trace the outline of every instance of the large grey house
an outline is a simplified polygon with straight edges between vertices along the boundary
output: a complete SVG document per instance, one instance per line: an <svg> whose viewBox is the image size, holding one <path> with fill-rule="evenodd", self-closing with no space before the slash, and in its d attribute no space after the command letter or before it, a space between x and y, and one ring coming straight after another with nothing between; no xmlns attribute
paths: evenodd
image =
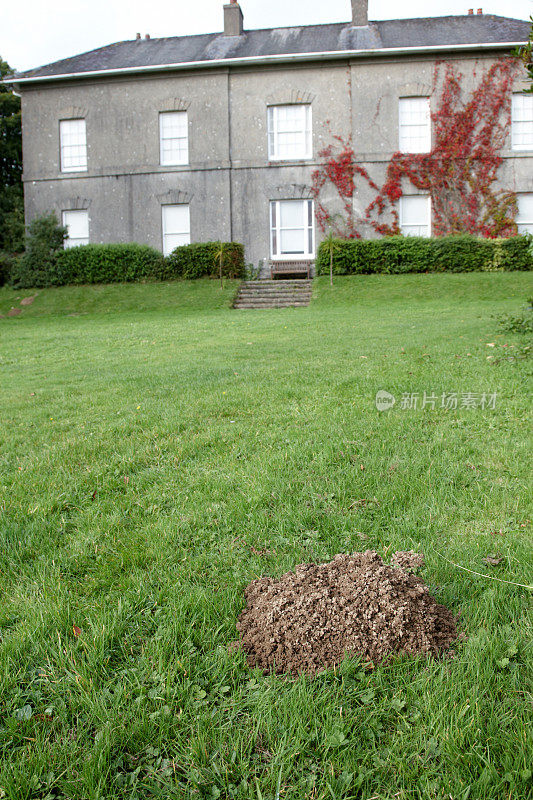
<svg viewBox="0 0 533 800"><path fill-rule="evenodd" d="M426 152L431 148L432 82L436 60L453 60L473 87L475 73L528 39L529 22L471 11L463 16L368 22L368 0L352 0L352 19L347 23L246 31L240 4L233 0L224 7L224 33L155 39L136 37L14 76L13 83L22 96L25 200L27 220L54 209L70 230L66 246L91 242L143 242L169 253L178 244L216 239L244 242L247 260L255 264L264 259L312 259L319 239L311 193L312 176L321 148L331 141L331 131L351 140L357 155L378 183L384 179L386 165L395 151ZM524 81L517 78L512 100L512 124L501 173L501 185L518 192L519 229L533 231L533 95L523 95ZM431 204L429 198L407 186L400 203L400 225L405 232L431 235ZM354 205L364 209L369 198L356 195Z"/></svg>

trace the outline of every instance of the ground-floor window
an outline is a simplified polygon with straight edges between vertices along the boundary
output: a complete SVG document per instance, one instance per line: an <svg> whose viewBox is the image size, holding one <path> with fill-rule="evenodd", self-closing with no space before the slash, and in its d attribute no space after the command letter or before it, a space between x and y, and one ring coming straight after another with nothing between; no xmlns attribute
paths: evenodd
<svg viewBox="0 0 533 800"><path fill-rule="evenodd" d="M519 234L529 233L533 234L533 193L519 193L517 196L517 200L518 212L516 218L517 225Z"/></svg>
<svg viewBox="0 0 533 800"><path fill-rule="evenodd" d="M64 246L66 249L81 245L87 245L89 242L89 215L88 210L67 210L62 212L62 225L67 228L67 238L65 239Z"/></svg>
<svg viewBox="0 0 533 800"><path fill-rule="evenodd" d="M314 205L312 200L282 200L271 202L270 212L271 226L271 252L273 257L290 259L298 256L303 257L313 257L315 248L314 219Z"/></svg>
<svg viewBox="0 0 533 800"><path fill-rule="evenodd" d="M190 233L190 209L188 204L179 204L177 205L166 205L162 206L162 219L163 251L165 256L169 255L176 247L189 244L191 240Z"/></svg>
<svg viewBox="0 0 533 800"><path fill-rule="evenodd" d="M427 195L411 195L400 197L400 228L403 235L430 237L431 233L431 198Z"/></svg>

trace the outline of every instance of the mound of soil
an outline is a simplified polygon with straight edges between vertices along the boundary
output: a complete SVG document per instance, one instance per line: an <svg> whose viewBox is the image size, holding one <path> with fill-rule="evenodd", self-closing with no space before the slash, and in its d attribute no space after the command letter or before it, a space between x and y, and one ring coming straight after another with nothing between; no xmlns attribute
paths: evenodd
<svg viewBox="0 0 533 800"><path fill-rule="evenodd" d="M392 559L394 566L387 565L377 553L369 550L363 553L337 555L330 563L300 565L277 580L267 576L252 582L245 591L246 606L236 625L242 639L237 644L245 654L249 665L278 673L313 673L338 664L345 655L361 655L364 660L376 663L391 654L397 653L437 655L446 651L457 637L456 621L450 610L435 601L423 580L409 571L420 567L424 557L412 552L395 553Z"/></svg>

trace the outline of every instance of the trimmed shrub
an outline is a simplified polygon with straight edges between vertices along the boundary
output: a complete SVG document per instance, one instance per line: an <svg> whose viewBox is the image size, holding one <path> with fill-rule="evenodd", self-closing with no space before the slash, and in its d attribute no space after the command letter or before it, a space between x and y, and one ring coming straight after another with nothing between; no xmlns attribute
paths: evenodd
<svg viewBox="0 0 533 800"><path fill-rule="evenodd" d="M470 235L458 235L436 238L432 240L432 254L438 271L453 272L461 272L482 271L492 268L495 250L495 240L478 238Z"/></svg>
<svg viewBox="0 0 533 800"><path fill-rule="evenodd" d="M57 259L59 254L63 252L63 244L67 233L66 228L60 225L55 214L51 213L35 218L30 224L26 238L26 248L24 254L11 265L10 283L16 288L24 288L43 287L54 285L57 279Z"/></svg>
<svg viewBox="0 0 533 800"><path fill-rule="evenodd" d="M164 257L160 252L148 246L134 243L123 244L92 244L75 247L64 250L59 254L57 261L57 282L53 285L127 282L136 282L159 278L164 270Z"/></svg>
<svg viewBox="0 0 533 800"><path fill-rule="evenodd" d="M505 271L518 270L524 271L532 269L533 255L533 237L530 235L523 235L497 241L499 246L496 256L498 260L497 267Z"/></svg>
<svg viewBox="0 0 533 800"><path fill-rule="evenodd" d="M0 287L6 284L10 281L12 273L17 261L21 257L12 254L0 251Z"/></svg>
<svg viewBox="0 0 533 800"><path fill-rule="evenodd" d="M206 243L195 243L178 247L166 258L164 271L161 277L165 279L195 279L203 277L211 277L215 278L219 276L219 263L217 255L222 245L224 247L223 266L223 276L229 278L244 278L246 270L244 258L244 248L242 244L233 242L226 243L216 242L208 242Z"/></svg>
<svg viewBox="0 0 533 800"><path fill-rule="evenodd" d="M518 236L503 240L483 239L467 235L434 238L394 236L380 239L337 240L334 247L333 266L334 274L390 274L428 272L454 272L510 270L533 270L533 255L529 236ZM316 262L317 274L328 274L330 267L329 254L324 246L320 245Z"/></svg>

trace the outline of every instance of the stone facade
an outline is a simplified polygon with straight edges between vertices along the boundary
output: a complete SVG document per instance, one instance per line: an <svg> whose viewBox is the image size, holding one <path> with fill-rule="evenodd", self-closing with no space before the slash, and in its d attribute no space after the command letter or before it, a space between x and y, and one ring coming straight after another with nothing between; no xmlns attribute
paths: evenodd
<svg viewBox="0 0 533 800"><path fill-rule="evenodd" d="M331 131L351 139L357 155L377 183L383 180L387 163L398 148L398 98L430 95L436 57L454 61L472 86L475 74L502 55L502 48L454 50L453 46L443 54L420 50L406 53L339 55L325 60L308 58L275 63L255 59L253 64L217 62L197 69L194 65L158 72L131 71L126 74L103 74L45 80L36 78L18 83L22 95L25 198L27 221L48 210L88 209L90 242L141 242L162 249L162 205L185 203L189 204L191 241L232 240L244 242L247 260L255 265L270 256L270 201L309 197L318 151L331 140ZM266 109L271 105L310 104L312 109L312 158L304 160L269 162ZM160 166L159 114L175 110L188 111L189 163L184 166ZM88 170L77 174L60 171L59 121L67 119L86 119ZM533 152L512 152L509 144L501 174L501 185L519 192L533 192ZM360 194L354 200L356 208L364 209L371 198ZM230 3L230 14L241 13L237 3ZM354 15L361 15L360 2L354 2ZM239 18L233 16L229 22L239 28Z"/></svg>

